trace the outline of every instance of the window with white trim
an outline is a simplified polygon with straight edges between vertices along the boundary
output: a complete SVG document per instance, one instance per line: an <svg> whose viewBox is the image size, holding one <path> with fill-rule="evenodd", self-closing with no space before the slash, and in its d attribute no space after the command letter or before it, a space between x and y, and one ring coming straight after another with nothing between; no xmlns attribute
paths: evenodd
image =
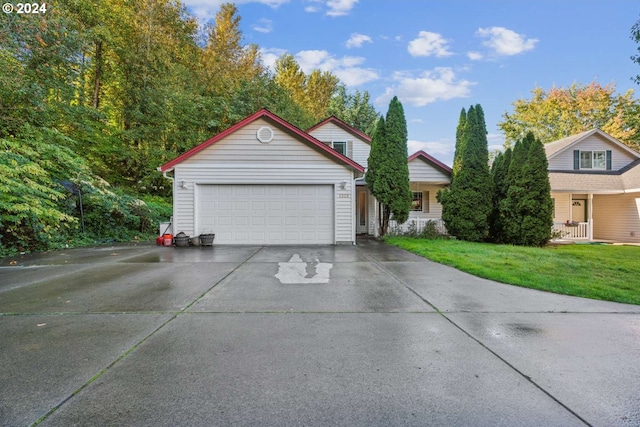
<svg viewBox="0 0 640 427"><path fill-rule="evenodd" d="M580 169L598 169L602 170L606 169L606 151L580 151Z"/></svg>
<svg viewBox="0 0 640 427"><path fill-rule="evenodd" d="M332 148L333 148L341 154L347 156L347 142L345 141L333 141L331 144Z"/></svg>
<svg viewBox="0 0 640 427"><path fill-rule="evenodd" d="M412 192L412 196L411 211L418 212L429 213L429 194L428 190L423 192Z"/></svg>

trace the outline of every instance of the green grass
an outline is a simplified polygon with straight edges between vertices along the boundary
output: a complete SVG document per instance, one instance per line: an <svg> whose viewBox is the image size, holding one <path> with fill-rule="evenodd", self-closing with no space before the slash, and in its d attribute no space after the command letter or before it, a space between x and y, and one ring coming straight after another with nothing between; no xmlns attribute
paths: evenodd
<svg viewBox="0 0 640 427"><path fill-rule="evenodd" d="M566 245L537 248L467 242L452 240L431 240L403 237L387 237L386 242L437 262L448 265L477 276L509 284L567 295L640 305L640 247L603 245Z"/></svg>

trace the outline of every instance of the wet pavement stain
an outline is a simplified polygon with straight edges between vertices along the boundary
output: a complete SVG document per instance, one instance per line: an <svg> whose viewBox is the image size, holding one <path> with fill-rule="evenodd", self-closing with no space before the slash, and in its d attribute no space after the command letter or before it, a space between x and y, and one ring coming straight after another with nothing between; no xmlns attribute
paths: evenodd
<svg viewBox="0 0 640 427"><path fill-rule="evenodd" d="M518 323L513 324L507 324L506 328L513 336L520 337L524 338L529 337L536 335L541 335L545 333L544 329L529 325Z"/></svg>

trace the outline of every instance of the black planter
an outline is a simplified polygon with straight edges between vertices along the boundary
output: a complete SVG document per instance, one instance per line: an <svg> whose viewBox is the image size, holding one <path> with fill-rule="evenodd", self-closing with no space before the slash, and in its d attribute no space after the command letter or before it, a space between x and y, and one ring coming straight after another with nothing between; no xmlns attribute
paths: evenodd
<svg viewBox="0 0 640 427"><path fill-rule="evenodd" d="M178 247L184 247L189 246L189 237L187 236L175 236L174 239L174 244Z"/></svg>
<svg viewBox="0 0 640 427"><path fill-rule="evenodd" d="M213 242L215 235L216 234L202 234L198 237L200 237L200 245L203 246L213 246Z"/></svg>

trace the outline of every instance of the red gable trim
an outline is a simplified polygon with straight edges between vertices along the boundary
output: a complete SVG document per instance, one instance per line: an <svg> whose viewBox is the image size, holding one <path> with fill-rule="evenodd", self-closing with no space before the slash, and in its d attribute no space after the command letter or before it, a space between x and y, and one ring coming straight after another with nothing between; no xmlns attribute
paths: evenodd
<svg viewBox="0 0 640 427"><path fill-rule="evenodd" d="M319 123L313 126L307 130L307 134L314 130L326 124L331 122L342 128L346 131L354 135L355 136L360 138L369 143L371 142L371 137L362 132L341 120L334 116L330 116Z"/></svg>
<svg viewBox="0 0 640 427"><path fill-rule="evenodd" d="M421 150L409 156L408 161L409 162L419 157L420 157L442 170L444 172L450 175L452 174L452 169L443 163Z"/></svg>
<svg viewBox="0 0 640 427"><path fill-rule="evenodd" d="M260 118L267 118L301 138L315 148L337 161L351 167L360 173L364 173L364 168L353 160L339 153L305 132L283 119L263 108L257 112L188 151L163 165L159 169L162 173L170 170L183 161L212 145L243 127Z"/></svg>

